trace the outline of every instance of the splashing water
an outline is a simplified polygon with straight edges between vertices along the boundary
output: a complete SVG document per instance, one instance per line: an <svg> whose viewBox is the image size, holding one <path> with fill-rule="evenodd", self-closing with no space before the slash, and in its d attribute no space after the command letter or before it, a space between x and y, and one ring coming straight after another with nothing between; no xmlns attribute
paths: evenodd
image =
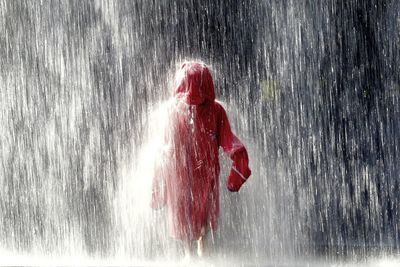
<svg viewBox="0 0 400 267"><path fill-rule="evenodd" d="M122 179L114 208L116 217L120 219L116 228L121 229L120 234L120 238L116 241L121 244L122 255L129 255L131 252L137 258L143 256L151 257L165 255L165 248L168 248L168 233L165 220L163 220L161 215L162 211L153 211L150 206L151 198L152 183L154 175L155 164L163 160L161 156L164 149L164 132L167 126L169 111L172 103L169 101L160 104L155 110L149 112L150 115L147 122L148 127L143 144L139 147L137 157L134 163L122 170L121 175Z"/></svg>
<svg viewBox="0 0 400 267"><path fill-rule="evenodd" d="M248 147L253 175L237 195L227 192L224 184L231 162L221 153L221 209L220 228L211 239L214 253L207 259L190 262L196 264L234 265L239 264L261 265L350 266L397 266L400 240L399 215L400 202L399 191L400 90L399 63L400 3L394 0L264 1L197 1L187 0L165 1L52 0L44 1L0 0L0 265L147 265L180 264L181 250L179 242L169 239L164 210L153 211L149 207L152 172L162 147L162 136L173 86L173 72L178 63L187 58L200 58L213 68L217 97L224 102L234 129Z"/></svg>

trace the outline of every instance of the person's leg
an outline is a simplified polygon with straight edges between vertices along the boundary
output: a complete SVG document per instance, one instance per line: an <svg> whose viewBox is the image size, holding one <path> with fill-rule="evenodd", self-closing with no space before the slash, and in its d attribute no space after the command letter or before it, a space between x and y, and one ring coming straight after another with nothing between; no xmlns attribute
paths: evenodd
<svg viewBox="0 0 400 267"><path fill-rule="evenodd" d="M186 240L188 241L183 241L183 247L184 251L185 259L190 259L192 256L193 247L193 243L194 242Z"/></svg>
<svg viewBox="0 0 400 267"><path fill-rule="evenodd" d="M199 257L203 257L204 254L205 244L204 236L201 236L197 242L197 254Z"/></svg>
<svg viewBox="0 0 400 267"><path fill-rule="evenodd" d="M203 257L207 249L206 247L207 235L208 231L208 227L203 227L202 230L200 238L197 241L197 254L199 257Z"/></svg>

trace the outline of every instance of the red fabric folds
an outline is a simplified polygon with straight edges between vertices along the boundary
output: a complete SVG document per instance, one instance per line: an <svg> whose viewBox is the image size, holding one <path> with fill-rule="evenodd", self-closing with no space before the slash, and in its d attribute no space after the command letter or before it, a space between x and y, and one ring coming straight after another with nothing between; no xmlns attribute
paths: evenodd
<svg viewBox="0 0 400 267"><path fill-rule="evenodd" d="M198 240L204 228L216 229L219 215L219 177L220 169L218 153L219 146L228 154L233 161L232 169L227 180L227 186L230 191L238 191L251 173L248 165L249 161L246 149L239 139L233 134L224 108L215 100L214 85L211 75L206 65L195 62L188 62L183 64L179 72L180 80L174 93L176 101L171 111L169 125L165 139L170 150L168 154L164 156L163 164L157 167L153 184L152 208L157 208L167 205L172 237L182 240Z"/></svg>

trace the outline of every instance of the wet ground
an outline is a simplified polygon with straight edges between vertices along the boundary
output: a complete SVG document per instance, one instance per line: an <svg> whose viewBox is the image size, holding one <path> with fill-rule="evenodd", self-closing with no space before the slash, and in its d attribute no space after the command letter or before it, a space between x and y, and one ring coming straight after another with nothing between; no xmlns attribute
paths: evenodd
<svg viewBox="0 0 400 267"><path fill-rule="evenodd" d="M27 254L23 255L5 251L0 251L0 266L254 266L293 267L369 267L389 267L400 266L400 256L389 256L367 257L355 260L350 259L344 260L336 260L296 258L288 259L290 258L276 260L257 258L250 259L245 256L229 257L225 255L220 255L202 258L180 259L176 258L172 259L140 260L121 258L100 259L82 256L46 256Z"/></svg>

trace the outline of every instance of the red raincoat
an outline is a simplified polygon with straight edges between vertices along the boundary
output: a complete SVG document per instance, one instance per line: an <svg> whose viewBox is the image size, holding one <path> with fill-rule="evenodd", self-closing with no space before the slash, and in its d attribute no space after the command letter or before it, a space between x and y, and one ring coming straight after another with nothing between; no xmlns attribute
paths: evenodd
<svg viewBox="0 0 400 267"><path fill-rule="evenodd" d="M203 233L204 229L209 225L213 231L217 228L217 221L219 214L219 177L220 169L218 155L220 145L233 161L233 165L227 181L227 186L230 191L237 192L252 172L248 167L248 156L245 147L232 132L225 110L215 99L214 86L212 78L207 66L201 63L188 62L183 64L179 72L180 82L174 93L176 101L172 109L166 138L169 148L164 157L163 164L158 166L153 184L152 207L157 208L167 205L172 236L177 239L184 240L197 240Z"/></svg>

